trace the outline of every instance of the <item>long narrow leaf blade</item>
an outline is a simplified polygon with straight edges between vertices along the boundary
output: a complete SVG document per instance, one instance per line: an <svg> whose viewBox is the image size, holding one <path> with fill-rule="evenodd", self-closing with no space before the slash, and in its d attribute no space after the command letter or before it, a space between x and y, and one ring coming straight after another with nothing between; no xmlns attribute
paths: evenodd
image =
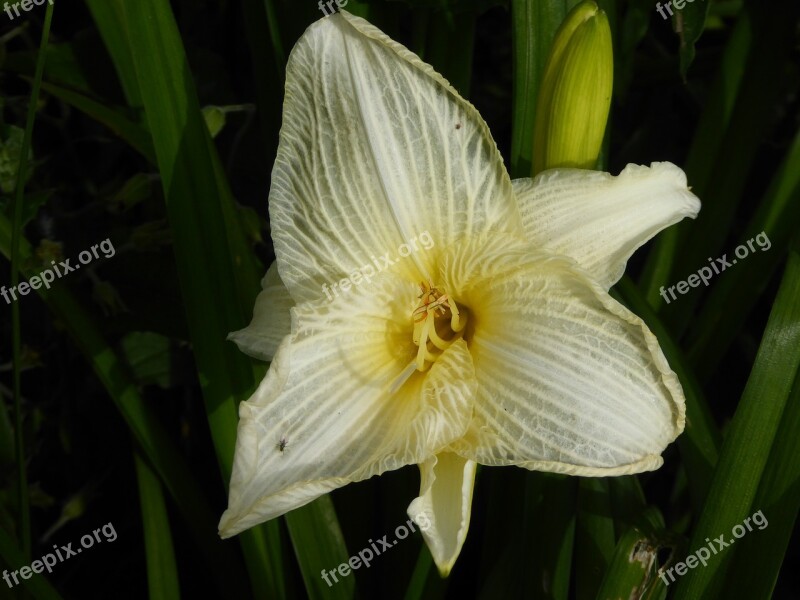
<svg viewBox="0 0 800 600"><path fill-rule="evenodd" d="M22 204L27 174L29 150L31 147L34 124L46 58L54 5L47 6L38 54L30 99L27 112L26 124L16 177L10 246L11 276L11 288L18 286L21 260L20 249L23 219L23 208ZM24 451L21 389L21 328L19 303L12 304L12 351L14 368L13 381L15 424L14 424L18 495L19 527L18 533L21 540L23 553L26 557L30 555L31 545L29 494Z"/></svg>
<svg viewBox="0 0 800 600"><path fill-rule="evenodd" d="M161 485L156 475L142 458L137 453L134 458L139 490L147 565L149 600L178 600L180 596L180 589L169 521Z"/></svg>
<svg viewBox="0 0 800 600"><path fill-rule="evenodd" d="M347 563L349 559L341 529L331 499L326 495L311 503L288 514L286 518L295 552L304 580L306 592L311 600L335 599L352 599L355 594L355 577L358 572L354 571L347 576L339 576L336 583L327 584L320 574L323 569L335 569L341 564Z"/></svg>
<svg viewBox="0 0 800 600"><path fill-rule="evenodd" d="M738 593L750 598L767 598L771 597L791 538L800 508L800 427L800 374L798 374L791 397L787 404L766 469L762 478L753 508L760 510L764 518L740 543L726 582L726 597L734 597Z"/></svg>
<svg viewBox="0 0 800 600"><path fill-rule="evenodd" d="M57 320L61 322L109 394L144 454L156 470L192 529L201 551L210 564L219 566L213 572L220 590L235 590L231 593L243 594L243 571L220 541L210 538L209 532L214 530L216 519L208 505L203 492L192 476L190 468L178 451L173 441L148 404L144 402L135 383L129 379L127 371L88 313L64 284L57 283L49 289L41 288L37 291ZM38 274L31 259L33 250L24 238L20 246L20 256L23 266L23 274L28 278ZM8 219L0 214L0 253L8 257L10 253L11 225Z"/></svg>
<svg viewBox="0 0 800 600"><path fill-rule="evenodd" d="M800 256L792 252L766 328L756 360L724 444L705 507L692 537L690 552L707 545L706 539L724 535L727 541L731 536L732 528L742 523L757 507L751 508L761 479L793 384L800 365ZM680 579L675 598L679 600L701 597L712 597L717 592L732 557L731 549L722 547L719 554L704 567L690 570Z"/></svg>

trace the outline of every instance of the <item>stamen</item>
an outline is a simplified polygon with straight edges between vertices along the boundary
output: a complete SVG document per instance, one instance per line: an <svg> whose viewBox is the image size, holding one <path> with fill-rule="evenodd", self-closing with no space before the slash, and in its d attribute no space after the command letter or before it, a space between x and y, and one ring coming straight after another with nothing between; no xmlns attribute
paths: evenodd
<svg viewBox="0 0 800 600"><path fill-rule="evenodd" d="M451 327L453 331L457 333L462 331L466 323L466 319L462 322L460 318L460 314L458 310L457 306L454 301L450 307L451 313Z"/></svg>
<svg viewBox="0 0 800 600"><path fill-rule="evenodd" d="M430 328L428 332L430 340L435 346L441 350L445 350L451 343L450 341L446 341L441 338L436 330L435 323L434 321L434 325Z"/></svg>
<svg viewBox="0 0 800 600"><path fill-rule="evenodd" d="M417 369L420 371L428 370L425 367L425 360L427 352L427 345L428 333L431 322L427 317L422 327L422 331L420 336L419 345L416 361Z"/></svg>
<svg viewBox="0 0 800 600"><path fill-rule="evenodd" d="M421 293L418 297L420 303L412 313L412 318L414 325L413 339L418 348L417 354L412 364L421 372L427 371L430 367L449 346L462 337L467 321L467 313L460 311L455 301L446 294L441 293L430 281L427 285L423 281L420 285ZM446 332L443 338L437 329L437 318L441 319L439 323L440 329L446 322L453 335Z"/></svg>

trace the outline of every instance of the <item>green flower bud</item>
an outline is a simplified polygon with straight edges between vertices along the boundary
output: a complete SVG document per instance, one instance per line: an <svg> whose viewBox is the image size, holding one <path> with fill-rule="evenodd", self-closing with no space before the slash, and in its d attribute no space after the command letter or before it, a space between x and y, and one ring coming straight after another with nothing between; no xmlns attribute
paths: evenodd
<svg viewBox="0 0 800 600"><path fill-rule="evenodd" d="M600 152L609 112L613 82L613 54L610 28L607 17L594 1L588 0L578 5L569 13L556 34L546 66L539 93L534 133L533 174L555 167L594 168Z"/></svg>

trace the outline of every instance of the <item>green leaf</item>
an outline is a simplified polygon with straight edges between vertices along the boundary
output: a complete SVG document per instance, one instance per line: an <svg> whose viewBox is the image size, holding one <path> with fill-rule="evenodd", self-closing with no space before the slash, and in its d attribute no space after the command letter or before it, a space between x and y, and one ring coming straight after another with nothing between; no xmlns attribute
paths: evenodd
<svg viewBox="0 0 800 600"><path fill-rule="evenodd" d="M528 578L534 585L532 598L551 598L555 600L566 600L569 596L571 570L575 537L578 478L546 473L538 475L543 479L541 502L534 512L535 518L533 540L535 540L534 552L523 560Z"/></svg>
<svg viewBox="0 0 800 600"><path fill-rule="evenodd" d="M725 440L705 506L692 537L690 552L706 545L705 539L725 535L727 540L733 528L760 507L752 506L769 457L792 386L800 366L800 298L800 256L792 252L786 268L783 280L769 318L753 368ZM679 600L700 597L715 597L732 559L732 549L723 549L703 568L692 569L680 579L675 598Z"/></svg>
<svg viewBox="0 0 800 600"><path fill-rule="evenodd" d="M651 0L630 0L621 19L618 29L614 31L612 22L612 30L615 40L615 63L614 94L616 98L625 98L630 84L633 78L637 47L645 37L651 24L654 7ZM599 2L600 6L610 14L604 2Z"/></svg>
<svg viewBox="0 0 800 600"><path fill-rule="evenodd" d="M101 0L85 0L107 49L110 54L129 106L137 108L142 106L141 96L126 31L124 14L121 3L115 1Z"/></svg>
<svg viewBox="0 0 800 600"><path fill-rule="evenodd" d="M137 381L144 385L155 384L164 389L170 387L171 379L170 340L163 336L149 332L134 332L125 336L120 343L123 355Z"/></svg>
<svg viewBox="0 0 800 600"><path fill-rule="evenodd" d="M254 107L248 104L244 105L216 106L212 105L202 108L202 113L210 134L212 138L216 138L225 126L227 121L227 114L237 112L252 112Z"/></svg>
<svg viewBox="0 0 800 600"><path fill-rule="evenodd" d="M137 453L134 457L139 490L147 567L149 600L175 600L180 598L179 582L168 516L160 482L150 467Z"/></svg>
<svg viewBox="0 0 800 600"><path fill-rule="evenodd" d="M49 83L42 83L43 90L69 104L105 126L118 136L152 164L155 164L155 156L150 135L144 128L129 119L120 112L110 108L80 93Z"/></svg>
<svg viewBox="0 0 800 600"><path fill-rule="evenodd" d="M634 525L627 529L616 546L611 563L597 595L597 600L624 598L653 600L663 598L665 591L665 585L659 576L659 556L666 551L673 552L677 545L675 538L663 531L663 522L657 510L650 508Z"/></svg>
<svg viewBox="0 0 800 600"><path fill-rule="evenodd" d="M44 80L51 83L66 87L87 94L93 92L89 74L85 70L79 59L77 50L73 44L50 44L46 51L46 68L44 74ZM37 57L36 52L22 51L7 54L3 63L3 70L23 76L33 76Z"/></svg>
<svg viewBox="0 0 800 600"><path fill-rule="evenodd" d="M226 114L219 106L207 106L202 109L204 119L208 128L210 136L214 138L219 134L226 124Z"/></svg>
<svg viewBox="0 0 800 600"><path fill-rule="evenodd" d="M111 209L118 211L126 211L146 200L152 196L154 182L158 179L152 175L142 173L138 173L127 180L108 200Z"/></svg>
<svg viewBox="0 0 800 600"><path fill-rule="evenodd" d="M439 600L444 598L446 589L446 581L440 577L433 566L433 558L426 544L423 543L419 555L416 565L409 581L404 600Z"/></svg>
<svg viewBox="0 0 800 600"><path fill-rule="evenodd" d="M31 155L32 138L41 85L49 46L49 37L54 5L50 4L46 8L45 17L36 62L31 94L27 109L26 125L17 156L17 171L14 180L14 200L8 245L9 255L11 263L11 287L16 287L19 283L19 276L22 265L22 245L24 213L22 203L24 195L25 185L28 180L28 160ZM26 458L24 453L21 378L21 324L19 303L15 301L12 305L12 337L15 453L18 495L17 499L19 516L18 534L21 541L23 557L30 557L31 542L28 481L26 470Z"/></svg>
<svg viewBox="0 0 800 600"><path fill-rule="evenodd" d="M279 130L281 125L283 86L288 49L285 45L286 23L279 18L278 0L243 0L243 5L245 32L252 60L252 76L255 84L257 113L261 129L262 153L269 164L273 163L277 150Z"/></svg>
<svg viewBox="0 0 800 600"><path fill-rule="evenodd" d="M26 593L37 600L62 600L62 598L56 590L49 582L46 577L40 576L35 576L28 579L20 579L20 586L18 590L23 593ZM18 570L19 568L30 564L28 557L14 543L12 537L6 531L0 530L0 556L7 567L11 570ZM6 581L1 584L5 587ZM8 596L2 597L11 597L10 592ZM25 597L20 595L14 597Z"/></svg>
<svg viewBox="0 0 800 600"><path fill-rule="evenodd" d="M769 249L753 253L723 277L714 281L714 286L686 339L690 348L688 355L701 377L707 377L713 373L772 277L779 267L779 261L775 258L784 254L791 238L800 228L800 129L798 131L784 161L743 234L742 239L751 239L763 233L770 244ZM736 293L739 302L731 303L730 299ZM738 294L739 290L749 290L747 295Z"/></svg>
<svg viewBox="0 0 800 600"><path fill-rule="evenodd" d="M690 184L696 194L703 194L708 186L715 158L720 150L725 133L728 128L740 90L748 57L752 49L753 39L752 20L749 12L745 12L737 19L725 48L716 77L698 124L685 163L685 168ZM658 235L642 276L641 286L650 305L657 308L662 302L659 293L659 287L673 283L670 278L680 243L691 228L691 223L675 225Z"/></svg>
<svg viewBox="0 0 800 600"><path fill-rule="evenodd" d="M618 540L646 509L647 505L643 491L636 475L628 475L610 478L609 483L609 491L615 524L615 535Z"/></svg>
<svg viewBox="0 0 800 600"><path fill-rule="evenodd" d="M792 61L795 35L794 23L800 15L800 4L789 0L780 0L776 6L751 3L747 9L752 12L754 42L727 130L722 138L718 153L712 163L704 161L699 175L687 168L690 185L698 185L694 190L702 202L701 210L696 220L687 223L689 234L683 243L684 250L679 257L672 272L672 283L684 279L708 262L708 257L715 257L727 252L724 248L745 190L745 184L757 157L763 133L773 119L772 109L785 89L783 74ZM689 294L663 308L665 318L673 327L673 334L677 337L682 335L689 324L701 295Z"/></svg>
<svg viewBox="0 0 800 600"><path fill-rule="evenodd" d="M684 8L680 9L675 8L673 18L674 27L680 38L680 64L681 74L685 78L688 70L695 58L695 46L703 32L710 5L710 0L695 0L690 3L686 0ZM673 5L681 0L673 0Z"/></svg>
<svg viewBox="0 0 800 600"><path fill-rule="evenodd" d="M530 176L533 154L534 125L538 95L551 45L556 32L570 9L577 4L579 0L512 0L511 5L512 16L511 20L514 63L513 116L511 159L511 177L525 177Z"/></svg>
<svg viewBox="0 0 800 600"><path fill-rule="evenodd" d="M335 599L350 599L355 597L355 577L358 571L352 571L346 578L338 574L338 582L331 581L331 586L320 576L323 569L327 571L337 568L340 564L347 563L350 556L347 550L331 498L326 495L305 506L288 513L286 519L296 557L301 568L306 591L310 600Z"/></svg>
<svg viewBox="0 0 800 600"><path fill-rule="evenodd" d="M761 511L764 520L754 525L753 531L747 534L736 549L736 554L727 579L724 597L731 598L740 595L750 598L770 598L794 529L800 507L800 400L800 376L799 372L780 424L773 446L752 507Z"/></svg>
<svg viewBox="0 0 800 600"><path fill-rule="evenodd" d="M482 600L518 597L530 598L540 586L540 581L527 565L541 541L535 537L540 522L541 490L543 483L543 474L526 472L520 469L506 469L484 468L479 467L477 480L482 488L487 491L486 512L491 515L506 515L510 518L492 520L492 527L486 527L481 542L482 551L477 580L480 586L478 597ZM515 577L516 573L524 573L529 576L523 578ZM474 535L472 525L470 535ZM455 568L459 568L458 561Z"/></svg>
<svg viewBox="0 0 800 600"><path fill-rule="evenodd" d="M44 190L25 194L22 204L22 222L21 227L23 228L37 216L41 207L45 205L52 196L52 191ZM11 219L14 204L12 197L0 197L0 210Z"/></svg>
<svg viewBox="0 0 800 600"><path fill-rule="evenodd" d="M128 370L118 358L86 310L62 282L58 282L49 289L40 288L37 292L47 305L56 320L62 324L109 394L138 444L177 504L208 563L217 567L212 571L220 591L224 590L238 597L244 597L244 573L215 533L218 516L212 512L205 498L205 494L191 475L191 470L158 418L138 392L138 385L129 379ZM23 238L20 242L20 260L27 278L37 274L46 266L32 260L33 250ZM0 214L0 252L9 257L11 244L11 223Z"/></svg>
<svg viewBox="0 0 800 600"><path fill-rule="evenodd" d="M26 130L12 125L4 125L0 131L0 183L0 190L5 194L9 194L13 193L16 187L24 135ZM29 144L26 158L27 162L33 162L33 151ZM30 179L32 172L28 172L26 176L25 185Z"/></svg>
<svg viewBox="0 0 800 600"><path fill-rule="evenodd" d="M576 598L580 600L589 600L595 597L613 555L615 547L614 524L609 489L609 480L597 478L581 478L579 482L578 499L578 508L575 537L575 564Z"/></svg>
<svg viewBox="0 0 800 600"><path fill-rule="evenodd" d="M253 304L258 293L261 272L247 243L226 178L204 120L182 42L169 2L165 0L142 0L135 3L122 3L131 51L147 120L152 135L173 237L176 260L189 329L210 428L223 480L227 486L231 475L237 428L237 402L246 398L254 388L261 369L225 340L228 333L249 323ZM240 535L255 595L259 597L282 597L285 589L279 523L275 519Z"/></svg>

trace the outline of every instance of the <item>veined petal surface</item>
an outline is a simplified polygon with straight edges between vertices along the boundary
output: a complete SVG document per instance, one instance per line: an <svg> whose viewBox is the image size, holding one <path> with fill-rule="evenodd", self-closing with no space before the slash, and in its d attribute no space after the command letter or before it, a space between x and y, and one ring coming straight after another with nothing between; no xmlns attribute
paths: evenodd
<svg viewBox="0 0 800 600"><path fill-rule="evenodd" d="M409 505L408 514L420 528L423 536L442 577L447 577L459 555L467 534L470 522L472 499L477 463L449 452L442 452L432 457L420 465L421 478L420 495Z"/></svg>
<svg viewBox="0 0 800 600"><path fill-rule="evenodd" d="M686 217L695 218L700 208L700 201L688 190L685 173L672 163L660 162L649 167L630 164L617 176L595 171L576 169L555 169L542 172L533 179L525 178L512 181L528 239L535 245L574 258L606 291L623 275L627 261L633 252L662 230Z"/></svg>
<svg viewBox="0 0 800 600"><path fill-rule="evenodd" d="M273 261L261 282L262 290L257 297L251 322L245 329L230 333L227 339L236 343L239 349L246 354L263 361L271 361L281 341L290 333L291 327L290 309L295 305L286 287L280 279L277 268L277 262Z"/></svg>
<svg viewBox="0 0 800 600"><path fill-rule="evenodd" d="M394 393L389 390L411 361L417 350L411 339L410 311L418 290L398 277L385 275L371 284L325 306L302 305L292 309L293 323L292 334L283 340L267 375L252 398L240 405L240 417L228 508L220 522L220 535L227 537L300 506L337 487L410 464L418 464L463 435L468 427L477 384L466 344L462 340L449 347L427 373L415 373Z"/></svg>
<svg viewBox="0 0 800 600"><path fill-rule="evenodd" d="M617 303L569 259L539 253L523 244L512 244L510 238L496 236L454 247L444 261L443 272L446 288L471 311L475 328L468 341L479 385L470 432L451 447L459 455L485 465L516 465L531 469L591 476L623 474L655 469L662 463L661 452L684 429L685 411L683 393L676 376L670 369L653 335L639 318Z"/></svg>
<svg viewBox="0 0 800 600"><path fill-rule="evenodd" d="M322 288L384 256L396 256L400 246L428 231L436 247L431 252L413 252L402 263L410 281L428 280L438 247L492 229L521 232L521 224L511 184L496 146L482 117L431 66L366 22L343 11L315 22L295 45L288 62L283 122L270 193L270 217L281 278L297 303L323 298Z"/></svg>

